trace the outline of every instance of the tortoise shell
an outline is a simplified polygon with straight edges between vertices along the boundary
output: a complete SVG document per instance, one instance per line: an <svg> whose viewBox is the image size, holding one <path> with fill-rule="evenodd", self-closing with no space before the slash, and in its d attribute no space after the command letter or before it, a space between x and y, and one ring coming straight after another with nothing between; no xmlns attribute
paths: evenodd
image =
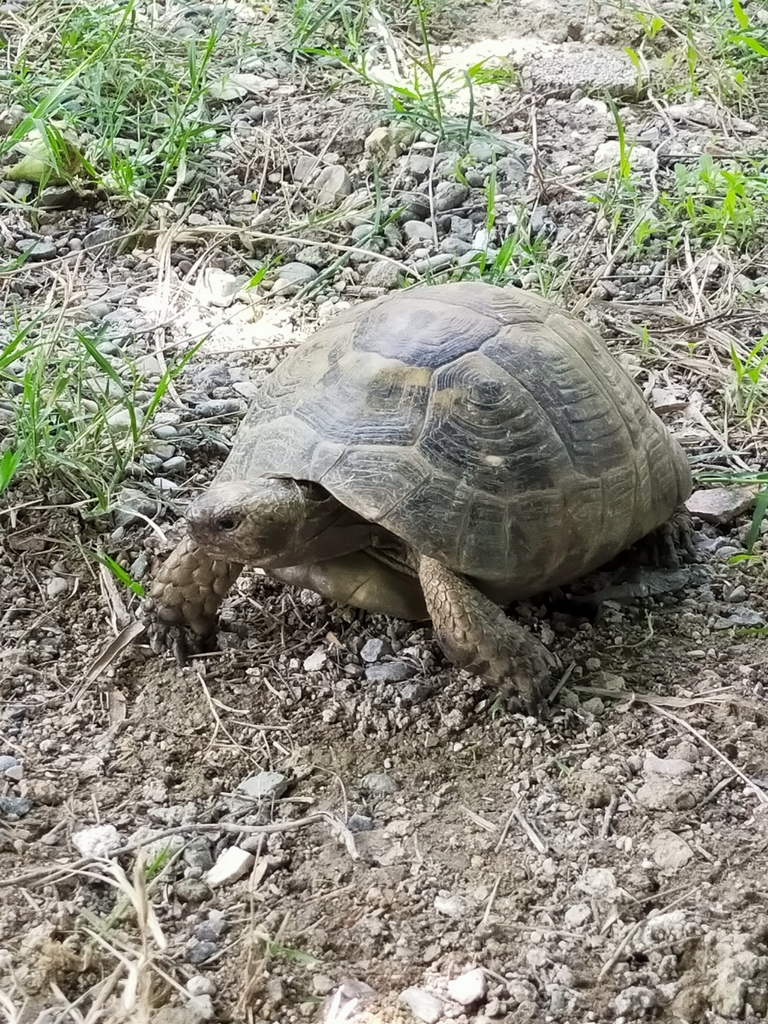
<svg viewBox="0 0 768 1024"><path fill-rule="evenodd" d="M470 282L414 288L355 306L339 315L288 356L268 378L250 407L219 481L274 476L314 481L362 517L382 525L417 551L477 580L499 600L515 600L573 579L599 565L661 525L690 492L690 471L683 451L597 335L555 304L520 290Z"/></svg>

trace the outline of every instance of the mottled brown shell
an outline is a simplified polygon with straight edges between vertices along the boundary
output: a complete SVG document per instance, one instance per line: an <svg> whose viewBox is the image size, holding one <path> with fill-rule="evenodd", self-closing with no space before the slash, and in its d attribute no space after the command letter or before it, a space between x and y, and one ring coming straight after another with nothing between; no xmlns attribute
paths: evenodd
<svg viewBox="0 0 768 1024"><path fill-rule="evenodd" d="M346 310L287 357L269 377L253 402L219 480L280 476L316 481L354 511L386 527L415 549L498 589L498 598L518 598L574 578L604 562L663 523L690 492L690 471L684 454L597 335L556 305L523 291L477 283L458 283L401 292Z"/></svg>

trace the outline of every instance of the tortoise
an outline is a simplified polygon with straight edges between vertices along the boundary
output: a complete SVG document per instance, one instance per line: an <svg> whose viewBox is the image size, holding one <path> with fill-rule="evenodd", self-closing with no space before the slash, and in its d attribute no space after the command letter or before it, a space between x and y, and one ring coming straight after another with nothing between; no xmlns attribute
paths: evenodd
<svg viewBox="0 0 768 1024"><path fill-rule="evenodd" d="M213 484L187 508L188 533L159 570L148 603L156 628L167 636L181 631L197 643L215 633L217 609L245 564L261 567L268 575L340 603L407 619L431 619L439 644L453 663L519 694L532 710L544 699L554 659L541 642L503 612L503 606L574 581L656 530L669 543L685 540L685 518L677 513L691 490L691 476L685 454L603 342L580 321L549 301L517 288L462 282L400 291L344 310L282 361L261 387Z"/></svg>

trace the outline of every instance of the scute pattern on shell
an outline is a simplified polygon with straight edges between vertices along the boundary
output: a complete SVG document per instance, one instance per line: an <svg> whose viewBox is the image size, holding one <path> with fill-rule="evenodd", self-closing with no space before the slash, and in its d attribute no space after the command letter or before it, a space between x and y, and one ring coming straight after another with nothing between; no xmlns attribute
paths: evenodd
<svg viewBox="0 0 768 1024"><path fill-rule="evenodd" d="M600 564L663 523L690 491L690 473L683 453L603 342L579 321L550 302L518 290L475 282L409 290L349 309L311 337L272 372L250 409L219 479L283 476L314 480L356 512L385 526L418 550L488 585L500 600L512 600L571 579Z"/></svg>

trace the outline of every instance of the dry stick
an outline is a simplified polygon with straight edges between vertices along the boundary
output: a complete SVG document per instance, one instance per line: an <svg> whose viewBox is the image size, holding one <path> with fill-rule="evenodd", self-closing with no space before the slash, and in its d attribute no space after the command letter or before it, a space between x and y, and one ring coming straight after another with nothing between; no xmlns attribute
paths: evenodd
<svg viewBox="0 0 768 1024"><path fill-rule="evenodd" d="M600 838L607 839L609 835L613 818L618 808L619 802L618 797L614 795L611 799L609 804L605 811L600 833Z"/></svg>
<svg viewBox="0 0 768 1024"><path fill-rule="evenodd" d="M483 916L480 925L481 928L487 926L500 883L502 875L498 874L487 902Z"/></svg>
<svg viewBox="0 0 768 1024"><path fill-rule="evenodd" d="M679 725L688 731L698 740L704 744L734 772L755 795L759 803L768 805L768 797L753 780L752 780L725 755L701 732L677 716L655 705L651 705L657 713Z"/></svg>
<svg viewBox="0 0 768 1024"><path fill-rule="evenodd" d="M528 822L517 806L512 811L512 815L519 823L533 845L539 853L544 854L547 850L546 844L534 829Z"/></svg>

